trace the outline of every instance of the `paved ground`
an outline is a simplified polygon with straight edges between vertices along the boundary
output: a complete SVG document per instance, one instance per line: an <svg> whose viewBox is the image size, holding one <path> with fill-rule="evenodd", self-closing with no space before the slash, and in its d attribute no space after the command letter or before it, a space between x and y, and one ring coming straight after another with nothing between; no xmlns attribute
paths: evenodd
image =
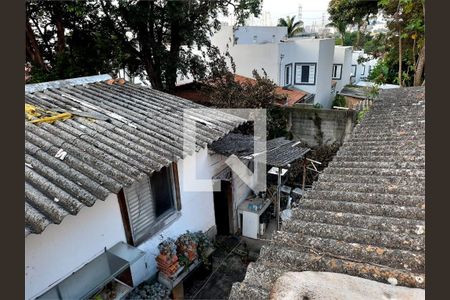
<svg viewBox="0 0 450 300"><path fill-rule="evenodd" d="M185 299L206 299L210 300L223 299L228 299L229 294L233 283L238 282L243 280L245 275L248 262L255 261L258 255L261 244L254 240L236 237L217 237L216 250L212 257L212 271L200 269L184 282Z"/></svg>

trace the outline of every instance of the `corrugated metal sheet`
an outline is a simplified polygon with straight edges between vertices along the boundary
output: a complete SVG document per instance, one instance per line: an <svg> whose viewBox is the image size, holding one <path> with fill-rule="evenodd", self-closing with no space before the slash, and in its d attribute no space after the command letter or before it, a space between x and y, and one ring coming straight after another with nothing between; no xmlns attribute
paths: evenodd
<svg viewBox="0 0 450 300"><path fill-rule="evenodd" d="M84 206L91 206L98 200L103 200L111 193L117 193L123 186L128 186L150 174L191 153L194 149L192 146L187 153L183 151L183 111L196 125L195 140L195 150L202 148L225 135L246 120L212 110L184 99L142 86L126 83L122 85L93 81L107 79L96 75L94 79L84 78L80 81L72 80L39 85L39 88L26 88L25 102L46 110L74 112L74 117L65 121L58 121L52 124L44 123L36 125L25 120L25 236L31 233L40 233L51 223L59 224L67 214L76 215ZM193 140L194 133L192 124L185 128ZM58 152L68 153L61 159L56 157ZM95 116L87 119L86 114ZM185 109L199 109L194 111Z"/></svg>
<svg viewBox="0 0 450 300"><path fill-rule="evenodd" d="M301 147L299 142L287 140L287 139L283 137L273 139L266 141L266 163L271 166L282 167L299 159L302 159L310 150L309 148ZM226 136L211 144L211 149L216 152L223 155L232 155L232 154L245 159L254 154L254 148L257 143L252 135L247 135L241 134L231 133Z"/></svg>

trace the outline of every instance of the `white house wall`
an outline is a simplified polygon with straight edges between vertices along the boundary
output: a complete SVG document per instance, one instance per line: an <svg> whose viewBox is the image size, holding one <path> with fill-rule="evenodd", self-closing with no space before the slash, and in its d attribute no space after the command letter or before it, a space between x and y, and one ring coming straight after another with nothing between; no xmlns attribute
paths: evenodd
<svg viewBox="0 0 450 300"><path fill-rule="evenodd" d="M339 92L343 89L344 86L350 84L351 69L352 61L352 47L348 46L335 46L334 53L333 64L342 64L341 80L333 79L337 81L336 87L336 91Z"/></svg>
<svg viewBox="0 0 450 300"><path fill-rule="evenodd" d="M157 267L155 259L159 253L157 247L161 240L170 237L175 239L181 234L188 230L192 232L201 230L205 232L215 226L214 204L212 192L192 192L186 191L183 180L183 173L186 172L184 164L180 160L178 164L180 187L181 205L182 207L179 218L172 224L156 234L151 238L137 247L146 252L146 256L145 260L147 264L148 272L148 278L157 272ZM217 162L217 158L209 155L207 149L202 149L196 154L197 167L196 179L211 179L215 174ZM187 169L192 169L195 162L193 156L185 157ZM188 176L194 176L193 173Z"/></svg>
<svg viewBox="0 0 450 300"><path fill-rule="evenodd" d="M280 55L283 54L281 73L280 85L284 85L285 79L284 69L287 64L292 64L292 79L293 85L309 93L315 94L314 103L320 103L323 107L327 108L331 106L331 71L333 62L334 46L334 39L319 39L299 38L297 39L290 39L288 42L280 43ZM295 84L295 63L316 63L316 77L314 85L304 84Z"/></svg>
<svg viewBox="0 0 450 300"><path fill-rule="evenodd" d="M358 58L360 57L364 57L364 51L360 50L361 51L353 51L352 54L352 65L357 65L356 73L354 77L353 78L353 82L356 83L360 81L361 79L361 74L363 70L363 68L362 64L358 64Z"/></svg>
<svg viewBox="0 0 450 300"><path fill-rule="evenodd" d="M316 83L317 87L317 90L314 102L319 103L325 108L331 108L332 102L333 101L331 93L331 69L333 64L333 60L335 40L333 39L320 39L320 44L319 59L317 67L317 79Z"/></svg>
<svg viewBox="0 0 450 300"><path fill-rule="evenodd" d="M269 26L241 26L243 27L238 27L234 34L237 39L237 44L251 44L256 43L260 44L263 43L276 43L287 36L287 27Z"/></svg>
<svg viewBox="0 0 450 300"><path fill-rule="evenodd" d="M44 232L38 235L33 234L25 237L25 299L32 299L38 296L103 252L105 247L109 248L126 239L118 201L116 195L112 194L104 201L98 201L91 207L85 207L75 216L68 215L59 225L53 224L49 225Z"/></svg>
<svg viewBox="0 0 450 300"><path fill-rule="evenodd" d="M279 71L280 67L279 62L280 59L279 54L279 48L277 43L269 43L267 44L248 44L236 45L230 49L230 53L236 65L236 73L243 76L253 78L252 72L256 69L260 75L263 75L262 69L264 69L270 79L277 83L279 80Z"/></svg>

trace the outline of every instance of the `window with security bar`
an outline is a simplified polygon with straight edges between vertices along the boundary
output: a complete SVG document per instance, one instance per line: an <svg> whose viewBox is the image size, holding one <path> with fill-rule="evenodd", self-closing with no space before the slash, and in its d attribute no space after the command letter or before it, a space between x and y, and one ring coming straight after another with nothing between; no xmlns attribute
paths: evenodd
<svg viewBox="0 0 450 300"><path fill-rule="evenodd" d="M342 73L342 64L334 64L332 68L332 79L339 80L341 79Z"/></svg>
<svg viewBox="0 0 450 300"><path fill-rule="evenodd" d="M173 218L177 211L177 205L176 196L177 190L175 186L174 173L172 167L164 167L159 171L154 173L149 177L147 176L143 179L135 183L128 187L124 188L124 193L128 217L132 240L135 245L140 243L156 233L166 226Z"/></svg>
<svg viewBox="0 0 450 300"><path fill-rule="evenodd" d="M295 63L295 69L294 84L299 85L315 85L316 77L316 68L317 64L315 63Z"/></svg>

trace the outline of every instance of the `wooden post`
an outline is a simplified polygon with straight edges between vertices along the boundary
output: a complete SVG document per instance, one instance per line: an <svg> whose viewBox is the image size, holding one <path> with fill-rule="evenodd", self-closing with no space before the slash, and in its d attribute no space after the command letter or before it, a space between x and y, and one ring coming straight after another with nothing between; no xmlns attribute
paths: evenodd
<svg viewBox="0 0 450 300"><path fill-rule="evenodd" d="M181 282L172 289L173 299L178 300L183 300L184 298L184 289L183 282Z"/></svg>
<svg viewBox="0 0 450 300"><path fill-rule="evenodd" d="M306 168L307 162L305 157L303 160L303 171L302 186L303 191L305 191L306 175L306 170L307 170Z"/></svg>
<svg viewBox="0 0 450 300"><path fill-rule="evenodd" d="M277 195L276 212L277 230L279 230L280 213L280 209L281 191L281 168L278 168L278 173L277 190Z"/></svg>

